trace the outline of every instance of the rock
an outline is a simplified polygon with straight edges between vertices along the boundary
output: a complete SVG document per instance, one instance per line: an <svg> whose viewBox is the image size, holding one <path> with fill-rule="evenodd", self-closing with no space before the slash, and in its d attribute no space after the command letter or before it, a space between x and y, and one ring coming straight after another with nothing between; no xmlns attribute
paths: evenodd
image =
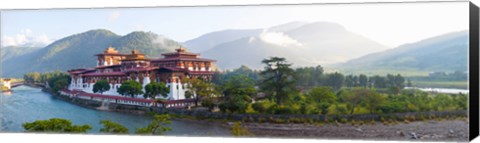
<svg viewBox="0 0 480 143"><path fill-rule="evenodd" d="M450 129L449 132L450 134L454 134L454 131Z"/></svg>
<svg viewBox="0 0 480 143"><path fill-rule="evenodd" d="M418 139L418 137L416 133L414 132L410 132L410 135L411 139Z"/></svg>
<svg viewBox="0 0 480 143"><path fill-rule="evenodd" d="M359 132L363 132L364 131L360 128L356 128L355 130Z"/></svg>
<svg viewBox="0 0 480 143"><path fill-rule="evenodd" d="M401 136L405 136L404 132L402 131L396 131L398 132L395 132Z"/></svg>

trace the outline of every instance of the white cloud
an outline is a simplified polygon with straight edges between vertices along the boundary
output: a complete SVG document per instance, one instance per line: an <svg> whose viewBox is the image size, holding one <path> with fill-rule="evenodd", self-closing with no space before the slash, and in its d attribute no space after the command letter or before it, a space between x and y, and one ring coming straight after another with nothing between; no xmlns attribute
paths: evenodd
<svg viewBox="0 0 480 143"><path fill-rule="evenodd" d="M108 21L112 22L113 21L114 21L120 17L121 15L121 13L117 11L113 12L111 12L108 17Z"/></svg>
<svg viewBox="0 0 480 143"><path fill-rule="evenodd" d="M285 47L286 46L302 46L303 44L292 38L282 32L270 32L267 30L263 30L261 34L260 33L259 38L265 42Z"/></svg>
<svg viewBox="0 0 480 143"><path fill-rule="evenodd" d="M25 29L22 29L19 34L14 35L16 36L3 35L2 44L3 47L10 46L18 46L37 47L42 47L47 45L53 42L54 41L45 34L39 35L34 35L34 34L31 29L27 29L29 28Z"/></svg>

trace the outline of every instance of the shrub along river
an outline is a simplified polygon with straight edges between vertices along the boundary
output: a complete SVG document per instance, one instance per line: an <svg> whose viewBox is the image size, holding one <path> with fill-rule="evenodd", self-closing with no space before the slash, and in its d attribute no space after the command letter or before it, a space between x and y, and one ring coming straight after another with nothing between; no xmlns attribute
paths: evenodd
<svg viewBox="0 0 480 143"><path fill-rule="evenodd" d="M119 123L128 128L130 133L134 132L136 128L144 127L148 125L152 119L152 117L141 115L114 112L100 111L82 107L68 103L58 99L56 99L47 93L40 91L42 89L25 86L20 86L13 89L13 92L9 93L0 93L0 132L23 132L24 130L22 124L26 122L32 122L36 120L46 120L52 118L62 118L71 120L73 124L88 124L92 126L92 129L87 133L99 133L99 131L102 126L99 122L102 120L108 120ZM172 128L172 131L166 132L165 135L174 136L230 136L230 131L229 129L217 124L203 124L195 122L191 122L172 120L172 124L168 126Z"/></svg>

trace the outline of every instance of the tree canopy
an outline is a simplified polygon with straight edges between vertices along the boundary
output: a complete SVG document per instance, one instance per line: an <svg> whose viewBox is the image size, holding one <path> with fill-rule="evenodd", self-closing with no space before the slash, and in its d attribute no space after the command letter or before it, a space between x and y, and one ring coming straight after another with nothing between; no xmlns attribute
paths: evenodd
<svg viewBox="0 0 480 143"><path fill-rule="evenodd" d="M262 78L261 84L260 86L263 92L267 93L270 98L275 100L279 104L283 104L288 98L289 93L296 90L295 85L295 75L294 70L290 68L291 64L287 63L286 58L276 57L271 57L271 58L263 60L262 63L265 64L265 68L260 74Z"/></svg>
<svg viewBox="0 0 480 143"><path fill-rule="evenodd" d="M103 126L104 127L100 129L100 132L109 133L121 134L125 134L128 133L128 128L127 128L120 124L107 120L101 120L100 122Z"/></svg>
<svg viewBox="0 0 480 143"><path fill-rule="evenodd" d="M117 92L122 95L126 96L135 97L136 95L143 94L142 88L143 88L141 84L138 82L134 80L128 80L124 82L123 82L119 88L118 88Z"/></svg>
<svg viewBox="0 0 480 143"><path fill-rule="evenodd" d="M38 120L33 122L27 123L22 124L23 128L28 132L48 132L67 133L85 133L92 128L90 125L72 125L71 121L69 120L58 118L52 118L48 120Z"/></svg>
<svg viewBox="0 0 480 143"><path fill-rule="evenodd" d="M110 86L107 80L100 80L96 82L93 86L93 92L95 93L99 93L103 94L103 92L110 90L111 87Z"/></svg>
<svg viewBox="0 0 480 143"><path fill-rule="evenodd" d="M151 82L145 86L145 91L144 98L150 98L155 99L156 96L160 94L161 95L166 98L167 97L170 90L163 82Z"/></svg>
<svg viewBox="0 0 480 143"><path fill-rule="evenodd" d="M160 115L155 115L154 118L151 123L147 126L143 128L137 128L136 133L139 134L145 134L158 135L171 130L171 128L166 126L166 125L171 124L170 117L168 114L164 114Z"/></svg>

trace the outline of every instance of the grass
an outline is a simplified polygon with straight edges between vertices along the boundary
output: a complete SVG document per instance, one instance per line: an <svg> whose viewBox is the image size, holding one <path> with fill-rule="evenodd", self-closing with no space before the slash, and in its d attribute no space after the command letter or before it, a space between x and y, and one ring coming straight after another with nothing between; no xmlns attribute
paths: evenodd
<svg viewBox="0 0 480 143"><path fill-rule="evenodd" d="M468 81L412 81L412 84L416 87L425 87L442 88L450 88L467 89L468 87Z"/></svg>

